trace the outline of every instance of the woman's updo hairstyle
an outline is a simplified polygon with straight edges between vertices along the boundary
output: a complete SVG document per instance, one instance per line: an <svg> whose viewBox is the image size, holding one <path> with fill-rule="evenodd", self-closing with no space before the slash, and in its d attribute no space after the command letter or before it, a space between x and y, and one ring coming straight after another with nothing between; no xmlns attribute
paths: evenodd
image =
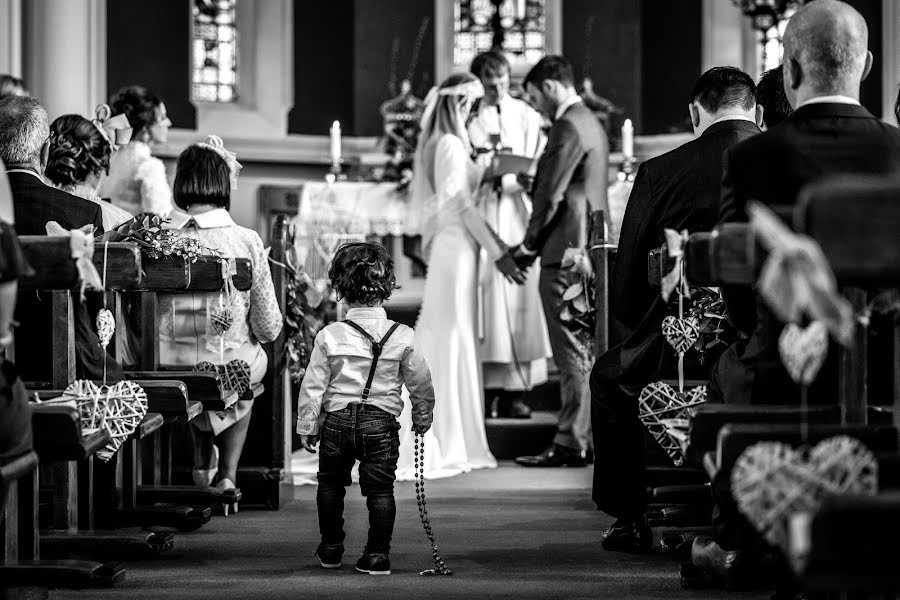
<svg viewBox="0 0 900 600"><path fill-rule="evenodd" d="M347 302L373 306L388 299L397 287L393 267L393 261L384 247L380 244L368 242L343 244L337 251L329 267L328 275L339 298L343 299Z"/></svg>
<svg viewBox="0 0 900 600"><path fill-rule="evenodd" d="M173 200L178 207L185 211L194 204L206 204L230 210L231 180L231 171L225 159L213 150L194 144L185 149L178 158L173 189Z"/></svg>
<svg viewBox="0 0 900 600"><path fill-rule="evenodd" d="M45 174L50 181L59 186L71 186L83 183L91 175L108 174L111 152L110 144L93 123L80 115L68 114L55 119L50 127L50 141L48 161Z"/></svg>
<svg viewBox="0 0 900 600"><path fill-rule="evenodd" d="M125 114L136 134L146 130L156 123L158 116L157 111L163 102L143 86L134 85L120 88L109 101L114 116L120 114Z"/></svg>

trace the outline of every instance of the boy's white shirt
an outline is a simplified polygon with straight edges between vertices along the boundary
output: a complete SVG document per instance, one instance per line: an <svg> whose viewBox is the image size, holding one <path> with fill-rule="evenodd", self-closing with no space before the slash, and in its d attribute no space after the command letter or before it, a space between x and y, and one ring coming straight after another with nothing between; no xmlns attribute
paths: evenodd
<svg viewBox="0 0 900 600"><path fill-rule="evenodd" d="M337 322L324 327L316 337L299 394L296 432L301 435L317 435L325 413L341 410L350 404L361 402L361 394L367 380L372 361L371 342L360 333L345 323ZM404 384L409 388L413 423L419 428L429 428L433 418L434 394L429 369L422 355L414 349L414 330L401 324L394 332L382 349L368 399L364 402L398 417L404 408L400 390ZM351 308L346 314L346 319L354 321L370 334L376 341L380 341L394 323L387 319L384 308Z"/></svg>

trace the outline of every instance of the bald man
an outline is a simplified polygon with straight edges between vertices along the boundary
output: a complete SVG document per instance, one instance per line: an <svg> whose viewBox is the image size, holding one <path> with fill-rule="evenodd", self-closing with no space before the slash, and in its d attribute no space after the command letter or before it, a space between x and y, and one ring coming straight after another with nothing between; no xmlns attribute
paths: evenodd
<svg viewBox="0 0 900 600"><path fill-rule="evenodd" d="M787 97L794 110L779 126L730 148L724 157L720 222L747 222L746 205L750 199L791 209L802 186L830 174L900 174L900 131L878 119L859 104L860 84L872 67L872 54L868 50L868 29L864 19L851 5L835 0L817 0L801 7L790 20L784 35L784 84ZM749 337L727 349L711 372L710 400L737 404L800 403L799 390L781 364L776 344L783 325L749 289L724 290L730 318ZM750 531L742 529L733 507L721 502L715 523L716 544L695 543L695 564L716 570L735 563L730 552L744 546ZM810 403L837 403L836 356L831 356L810 389ZM848 231L847 235L859 235L863 232Z"/></svg>

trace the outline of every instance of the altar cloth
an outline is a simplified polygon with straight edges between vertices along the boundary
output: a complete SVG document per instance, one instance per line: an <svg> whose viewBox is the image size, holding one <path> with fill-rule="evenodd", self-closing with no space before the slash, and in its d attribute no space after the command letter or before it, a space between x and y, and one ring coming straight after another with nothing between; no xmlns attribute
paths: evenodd
<svg viewBox="0 0 900 600"><path fill-rule="evenodd" d="M302 186L297 223L298 232L305 235L317 234L323 232L385 236L390 235L397 236L418 234L409 218L409 206L407 191L398 192L396 182L337 182L333 183L310 181Z"/></svg>

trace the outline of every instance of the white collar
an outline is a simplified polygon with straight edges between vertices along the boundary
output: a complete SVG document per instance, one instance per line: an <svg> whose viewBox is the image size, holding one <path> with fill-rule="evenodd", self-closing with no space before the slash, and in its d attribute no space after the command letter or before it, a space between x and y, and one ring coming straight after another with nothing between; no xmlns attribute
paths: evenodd
<svg viewBox="0 0 900 600"><path fill-rule="evenodd" d="M861 105L859 101L851 97L840 95L828 95L826 96L820 96L811 98L802 103L799 108L806 105L827 103L853 105L859 106Z"/></svg>
<svg viewBox="0 0 900 600"><path fill-rule="evenodd" d="M7 174L14 173L21 173L28 174L36 178L45 185L47 185L43 177L36 172L30 169L24 169L14 168L6 171Z"/></svg>
<svg viewBox="0 0 900 600"><path fill-rule="evenodd" d="M177 210L172 211L169 216L170 221L167 225L167 228L174 229L183 229L192 219L198 229L218 228L236 225L226 208L216 208L203 213L193 215Z"/></svg>
<svg viewBox="0 0 900 600"><path fill-rule="evenodd" d="M386 319L386 310L382 307L358 307L356 308L351 308L347 311L346 316L347 319L351 319L355 318L360 319Z"/></svg>
<svg viewBox="0 0 900 600"><path fill-rule="evenodd" d="M756 122L752 119L742 115L725 115L715 120L711 125L714 125L721 122L729 121L734 120L738 120L750 122L756 124Z"/></svg>
<svg viewBox="0 0 900 600"><path fill-rule="evenodd" d="M559 120L568 109L575 104L583 101L580 95L575 94L561 104L557 109L555 115L554 120Z"/></svg>

